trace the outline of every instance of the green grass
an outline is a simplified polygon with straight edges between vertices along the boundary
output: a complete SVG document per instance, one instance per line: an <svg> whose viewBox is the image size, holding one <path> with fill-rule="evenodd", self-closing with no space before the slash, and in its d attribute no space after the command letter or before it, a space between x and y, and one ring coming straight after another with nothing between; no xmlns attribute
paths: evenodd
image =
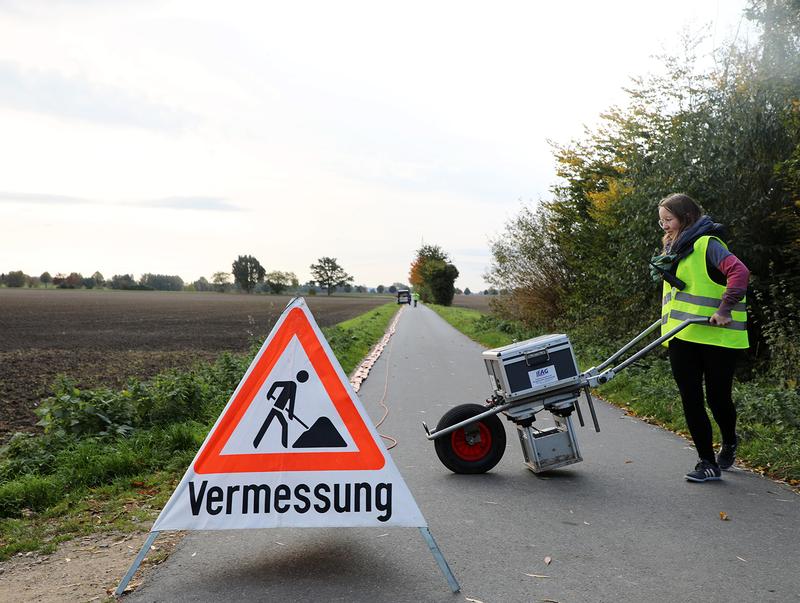
<svg viewBox="0 0 800 603"><path fill-rule="evenodd" d="M737 429L741 438L736 456L750 467L773 478L783 480L796 487L800 485L800 392L781 388L769 382L759 381L740 382L736 380L733 394L738 413ZM653 352L643 360L622 372L611 381L594 391L598 396L648 421L689 437L680 399L664 349ZM495 347L537 336L543 333L528 331L517 324L467 309L428 305L453 326L472 339L487 347ZM598 344L584 331L567 329L580 365L584 369L597 364L617 350L615 346ZM716 424L712 420L715 442L719 443L720 437Z"/></svg>
<svg viewBox="0 0 800 603"><path fill-rule="evenodd" d="M249 364L256 347L250 355L223 354L215 363L201 363L186 371L168 371L147 382L131 380L123 390L79 390L67 379L58 380L53 398L41 405L47 429L42 435L18 435L0 449L0 561L22 551L52 552L60 541L100 531L130 531L148 529L178 483ZM369 350L383 335L398 306L393 302L322 330L346 373L350 374Z"/></svg>
<svg viewBox="0 0 800 603"><path fill-rule="evenodd" d="M363 314L357 317L332 326L321 329L324 334L346 374L350 374L360 363L374 344L382 338L392 318L398 310L396 302L391 302Z"/></svg>

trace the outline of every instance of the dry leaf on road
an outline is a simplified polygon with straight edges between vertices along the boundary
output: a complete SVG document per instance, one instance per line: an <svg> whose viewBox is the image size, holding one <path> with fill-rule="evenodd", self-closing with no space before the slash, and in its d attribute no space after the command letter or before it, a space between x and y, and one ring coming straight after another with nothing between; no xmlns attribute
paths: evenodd
<svg viewBox="0 0 800 603"><path fill-rule="evenodd" d="M729 521L729 517L726 512L722 511L719 512L720 520L725 521Z"/></svg>
<svg viewBox="0 0 800 603"><path fill-rule="evenodd" d="M544 563L547 565L549 565L551 563L552 559L550 556L546 556L544 559Z"/></svg>

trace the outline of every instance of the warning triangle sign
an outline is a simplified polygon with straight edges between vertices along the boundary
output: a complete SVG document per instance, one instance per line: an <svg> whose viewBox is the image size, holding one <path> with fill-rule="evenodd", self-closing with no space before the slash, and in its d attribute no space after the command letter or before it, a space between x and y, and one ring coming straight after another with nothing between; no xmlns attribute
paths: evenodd
<svg viewBox="0 0 800 603"><path fill-rule="evenodd" d="M291 301L260 349L154 526L153 530L227 529L267 527L396 525L422 527L427 525L411 494L302 298Z"/></svg>

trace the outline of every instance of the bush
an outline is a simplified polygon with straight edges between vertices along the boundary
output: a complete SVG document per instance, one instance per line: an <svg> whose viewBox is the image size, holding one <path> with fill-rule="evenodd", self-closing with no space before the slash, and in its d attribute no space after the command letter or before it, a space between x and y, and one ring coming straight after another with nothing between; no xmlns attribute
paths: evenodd
<svg viewBox="0 0 800 603"><path fill-rule="evenodd" d="M115 392L106 388L91 390L79 390L73 381L62 375L57 378L53 388L53 396L45 400L35 412L41 418L37 424L43 427L46 433L60 432L77 436L92 435L127 435L133 430L134 413L130 393L126 390Z"/></svg>
<svg viewBox="0 0 800 603"><path fill-rule="evenodd" d="M56 478L52 476L25 475L17 479L0 485L0 517L10 517L19 515L23 509L29 509L33 511L39 511L45 509L62 498L64 491L63 484Z"/></svg>
<svg viewBox="0 0 800 603"><path fill-rule="evenodd" d="M54 468L56 458L55 453L64 446L64 438L55 437L51 435L38 435L23 433L16 433L4 446L0 447L0 483L10 480L27 473L48 473Z"/></svg>

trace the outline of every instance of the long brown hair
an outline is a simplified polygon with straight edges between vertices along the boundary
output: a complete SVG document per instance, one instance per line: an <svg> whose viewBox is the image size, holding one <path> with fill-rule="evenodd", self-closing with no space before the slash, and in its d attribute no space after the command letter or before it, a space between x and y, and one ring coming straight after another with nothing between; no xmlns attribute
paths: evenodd
<svg viewBox="0 0 800 603"><path fill-rule="evenodd" d="M670 238L666 233L662 239L662 246L665 251L667 245L675 242L682 232L696 222L704 213L702 207L693 199L689 196L683 193L675 193L666 197L659 202L658 206L663 207L676 217L680 225L680 229L674 239Z"/></svg>

